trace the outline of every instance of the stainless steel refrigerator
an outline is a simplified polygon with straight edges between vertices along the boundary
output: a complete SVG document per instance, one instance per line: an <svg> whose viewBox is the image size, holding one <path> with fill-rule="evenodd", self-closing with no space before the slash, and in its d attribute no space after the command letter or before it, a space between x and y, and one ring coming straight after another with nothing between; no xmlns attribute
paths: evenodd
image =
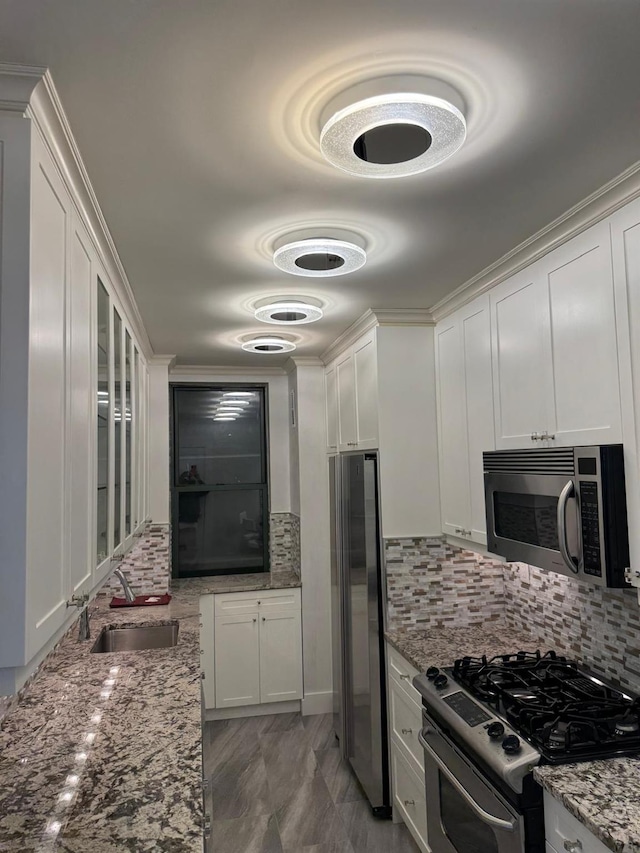
<svg viewBox="0 0 640 853"><path fill-rule="evenodd" d="M330 474L332 554L332 614L334 693L334 724L343 757L351 764L367 796L375 815L390 816L390 806L383 615L384 589L379 529L378 458L376 453L359 453L330 457Z"/></svg>

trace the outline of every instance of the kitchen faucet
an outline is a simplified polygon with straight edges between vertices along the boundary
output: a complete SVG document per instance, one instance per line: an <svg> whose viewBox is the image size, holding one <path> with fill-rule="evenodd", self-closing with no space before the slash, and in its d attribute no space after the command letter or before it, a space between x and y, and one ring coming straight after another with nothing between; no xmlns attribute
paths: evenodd
<svg viewBox="0 0 640 853"><path fill-rule="evenodd" d="M89 598L88 594L72 595L72 599L66 602L67 607L76 606L80 611L78 642L90 639L91 635L90 628L90 617L88 604ZM113 573L118 579L122 586L125 598L129 603L133 602L136 597L126 577L120 568L116 568Z"/></svg>

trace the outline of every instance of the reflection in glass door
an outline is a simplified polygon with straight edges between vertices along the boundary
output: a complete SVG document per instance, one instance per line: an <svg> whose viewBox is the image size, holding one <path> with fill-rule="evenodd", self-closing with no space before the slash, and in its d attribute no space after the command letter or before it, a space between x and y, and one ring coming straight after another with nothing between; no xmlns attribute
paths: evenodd
<svg viewBox="0 0 640 853"><path fill-rule="evenodd" d="M173 555L173 575L179 577L192 577L221 574L268 571L268 507L265 414L265 389L257 386L173 386L172 487Z"/></svg>

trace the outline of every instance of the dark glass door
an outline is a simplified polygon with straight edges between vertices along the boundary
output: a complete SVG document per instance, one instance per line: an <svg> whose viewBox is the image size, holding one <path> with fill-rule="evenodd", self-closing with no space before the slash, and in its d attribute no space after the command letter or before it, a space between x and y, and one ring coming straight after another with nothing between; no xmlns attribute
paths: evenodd
<svg viewBox="0 0 640 853"><path fill-rule="evenodd" d="M225 574L268 571L268 498L266 450L265 388L256 386L172 386L172 479L173 575L178 578Z"/></svg>

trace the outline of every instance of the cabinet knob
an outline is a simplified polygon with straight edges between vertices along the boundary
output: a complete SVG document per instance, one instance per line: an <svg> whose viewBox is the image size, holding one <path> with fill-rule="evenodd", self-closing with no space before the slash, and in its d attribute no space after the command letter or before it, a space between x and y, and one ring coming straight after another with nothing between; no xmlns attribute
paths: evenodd
<svg viewBox="0 0 640 853"><path fill-rule="evenodd" d="M413 733L413 730L410 728L402 728L401 730L402 734L408 735Z"/></svg>
<svg viewBox="0 0 640 853"><path fill-rule="evenodd" d="M254 623L257 622L257 617L254 617L253 620Z"/></svg>
<svg viewBox="0 0 640 853"><path fill-rule="evenodd" d="M266 617L263 616L262 619L263 623L264 622L266 621Z"/></svg>
<svg viewBox="0 0 640 853"><path fill-rule="evenodd" d="M261 605L261 601L258 601L257 604L260 605Z"/></svg>
<svg viewBox="0 0 640 853"><path fill-rule="evenodd" d="M531 440L534 441L540 440L540 437L537 432L533 432L531 435Z"/></svg>
<svg viewBox="0 0 640 853"><path fill-rule="evenodd" d="M415 801L412 799L406 799L403 801L405 806L411 806L415 805Z"/></svg>

